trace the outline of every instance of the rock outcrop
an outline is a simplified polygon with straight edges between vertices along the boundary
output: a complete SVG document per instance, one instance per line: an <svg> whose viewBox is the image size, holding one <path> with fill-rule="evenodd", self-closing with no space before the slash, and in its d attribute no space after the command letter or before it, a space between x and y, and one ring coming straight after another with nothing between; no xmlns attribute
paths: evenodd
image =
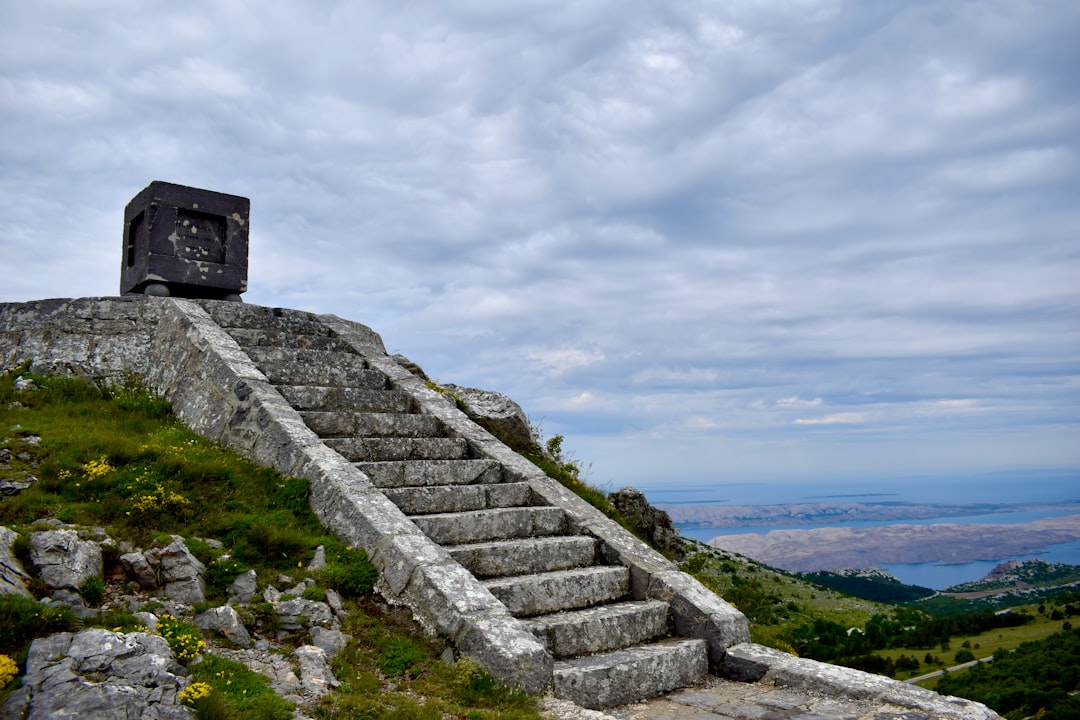
<svg viewBox="0 0 1080 720"><path fill-rule="evenodd" d="M535 444L531 425L521 406L505 395L494 391L464 387L452 384L447 384L442 387L462 402L465 413L475 422L515 450L524 450Z"/></svg>
<svg viewBox="0 0 1080 720"><path fill-rule="evenodd" d="M673 560L680 561L686 556L685 545L668 513L652 506L642 492L632 487L626 487L609 494L608 499L624 518L635 533L647 540L651 545Z"/></svg>
<svg viewBox="0 0 1080 720"><path fill-rule="evenodd" d="M18 536L13 530L5 527L0 527L0 594L16 593L28 597L33 597L28 588L31 579L14 553L12 546Z"/></svg>
<svg viewBox="0 0 1080 720"><path fill-rule="evenodd" d="M123 633L99 629L88 629L76 634L61 633L32 641L27 660L27 670L20 689L13 693L0 708L0 717L33 720L114 720L119 717L134 720L191 720L195 713L178 703L177 695L187 684L186 671L177 662L166 640L162 637L141 632Z"/></svg>
<svg viewBox="0 0 1080 720"><path fill-rule="evenodd" d="M30 533L30 559L41 579L51 591L61 590L75 592L91 577L101 577L103 573L103 560L100 546L95 542L81 540L75 530L69 529L56 530Z"/></svg>

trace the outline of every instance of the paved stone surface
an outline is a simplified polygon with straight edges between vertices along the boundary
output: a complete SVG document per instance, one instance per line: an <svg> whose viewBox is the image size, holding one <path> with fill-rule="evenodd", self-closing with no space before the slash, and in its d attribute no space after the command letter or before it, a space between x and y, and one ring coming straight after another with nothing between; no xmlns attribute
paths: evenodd
<svg viewBox="0 0 1080 720"><path fill-rule="evenodd" d="M695 686L655 699L606 711L614 720L936 720L940 718L961 718L976 717L970 704L964 703L953 712L946 708L914 708L893 703L881 698L862 698L848 697L762 681L750 683L727 680L710 674L704 681ZM997 718L995 714L988 712L980 717Z"/></svg>

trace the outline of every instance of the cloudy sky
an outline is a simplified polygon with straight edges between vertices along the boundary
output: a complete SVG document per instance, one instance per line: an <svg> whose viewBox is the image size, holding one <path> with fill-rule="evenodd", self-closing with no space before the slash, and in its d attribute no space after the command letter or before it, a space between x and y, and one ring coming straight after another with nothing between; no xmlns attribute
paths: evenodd
<svg viewBox="0 0 1080 720"><path fill-rule="evenodd" d="M660 488L753 482L797 485L837 479L868 490L895 478L959 478L991 472L1080 469L1080 5L1072 0L665 0L486 0L369 2L199 1L173 3L0 0L0 302L118 293L123 205L156 178L246 196L252 200L249 302L332 313L367 324L440 381L504 391L520 403L546 436L558 433L598 486Z"/></svg>

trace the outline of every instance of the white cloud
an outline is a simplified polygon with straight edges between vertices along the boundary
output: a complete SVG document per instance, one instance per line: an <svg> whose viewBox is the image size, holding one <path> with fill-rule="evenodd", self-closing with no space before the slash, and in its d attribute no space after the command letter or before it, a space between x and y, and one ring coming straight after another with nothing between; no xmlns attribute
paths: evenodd
<svg viewBox="0 0 1080 720"><path fill-rule="evenodd" d="M526 350L526 357L538 365L547 372L557 375L563 374L573 369L582 368L603 361L605 356L602 352L577 348L534 348Z"/></svg>
<svg viewBox="0 0 1080 720"><path fill-rule="evenodd" d="M813 425L862 424L868 421L869 415L864 412L843 412L839 413L834 413L814 418L799 418L794 420L794 424L799 425Z"/></svg>
<svg viewBox="0 0 1080 720"><path fill-rule="evenodd" d="M791 2L587 2L347 4L233 3L76 5L43 1L0 8L0 255L8 272L1 300L115 293L121 208L150 179L163 179L246 195L252 199L251 301L330 312L373 325L392 347L445 381L505 391L577 446L595 448L594 468L640 477L856 475L868 469L942 463L1080 464L1080 449L1053 445L1078 423L1078 193L1080 12L1061 3L865 3L835 0ZM995 448L978 453L980 436Z"/></svg>

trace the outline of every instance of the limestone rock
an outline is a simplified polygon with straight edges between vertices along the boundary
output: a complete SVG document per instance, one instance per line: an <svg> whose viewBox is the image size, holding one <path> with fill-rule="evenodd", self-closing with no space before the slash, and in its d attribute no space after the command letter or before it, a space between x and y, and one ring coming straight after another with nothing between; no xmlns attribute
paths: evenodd
<svg viewBox="0 0 1080 720"><path fill-rule="evenodd" d="M644 537L663 554L676 561L681 561L685 556L685 544L668 513L651 506L643 492L631 487L626 487L609 494L609 500L622 515L636 533Z"/></svg>
<svg viewBox="0 0 1080 720"><path fill-rule="evenodd" d="M249 634L236 610L230 606L221 606L223 607L212 608L195 616L194 623L202 629L215 631L239 647L251 647L252 641Z"/></svg>
<svg viewBox="0 0 1080 720"><path fill-rule="evenodd" d="M119 559L126 573L137 581L141 589L147 591L155 591L158 587L158 582L153 567L142 552L132 552L121 555Z"/></svg>
<svg viewBox="0 0 1080 720"><path fill-rule="evenodd" d="M337 616L341 617L345 614L343 601L339 593L332 589L326 589L326 602L334 613Z"/></svg>
<svg viewBox="0 0 1080 720"><path fill-rule="evenodd" d="M28 589L30 578L26 573L21 563L13 554L12 545L18 534L7 527L0 527L0 594L16 593L32 599L32 595Z"/></svg>
<svg viewBox="0 0 1080 720"><path fill-rule="evenodd" d="M347 643L352 637L336 629L318 626L310 627L310 632L312 644L324 650L328 657L332 657L344 649Z"/></svg>
<svg viewBox="0 0 1080 720"><path fill-rule="evenodd" d="M161 637L137 632L124 634L101 629L88 629L76 634L62 633L35 640L30 647L22 690L8 698L0 710L3 716L20 717L24 713L27 720L111 720L122 717L131 720L189 720L195 713L177 703L177 694L186 684L183 668L177 664L167 642Z"/></svg>
<svg viewBox="0 0 1080 720"><path fill-rule="evenodd" d="M329 605L324 602L309 600L302 598L295 598L290 600L280 601L272 603L281 623L282 629L290 632L298 630L304 627L319 626L328 627L335 623L335 617Z"/></svg>
<svg viewBox="0 0 1080 720"><path fill-rule="evenodd" d="M204 578L206 568L186 547L182 537L173 535L170 543L166 547L148 550L144 554L149 562L154 565L163 584L163 592L166 597L184 603L193 604L205 601L206 584Z"/></svg>
<svg viewBox="0 0 1080 720"><path fill-rule="evenodd" d="M316 698L321 697L339 685L330 668L326 652L321 648L311 645L307 645L297 648L292 655L300 670L301 686L306 696Z"/></svg>
<svg viewBox="0 0 1080 720"><path fill-rule="evenodd" d="M415 376L425 381L429 381L429 378L420 366L415 363L405 356L400 354L396 354L391 357L397 364Z"/></svg>
<svg viewBox="0 0 1080 720"><path fill-rule="evenodd" d="M255 594L257 587L257 573L253 570L248 570L235 578L228 591L229 599L230 604L235 603L244 605L251 601Z"/></svg>
<svg viewBox="0 0 1080 720"><path fill-rule="evenodd" d="M509 397L497 392L448 384L443 387L463 402L465 413L473 420L512 448L523 449L534 445L531 427L527 417L521 407Z"/></svg>
<svg viewBox="0 0 1080 720"><path fill-rule="evenodd" d="M50 590L61 589L77 590L81 584L91 577L101 577L103 573L103 560L100 547L94 542L80 540L75 530L66 529L37 532L30 534L30 559L43 581Z"/></svg>

